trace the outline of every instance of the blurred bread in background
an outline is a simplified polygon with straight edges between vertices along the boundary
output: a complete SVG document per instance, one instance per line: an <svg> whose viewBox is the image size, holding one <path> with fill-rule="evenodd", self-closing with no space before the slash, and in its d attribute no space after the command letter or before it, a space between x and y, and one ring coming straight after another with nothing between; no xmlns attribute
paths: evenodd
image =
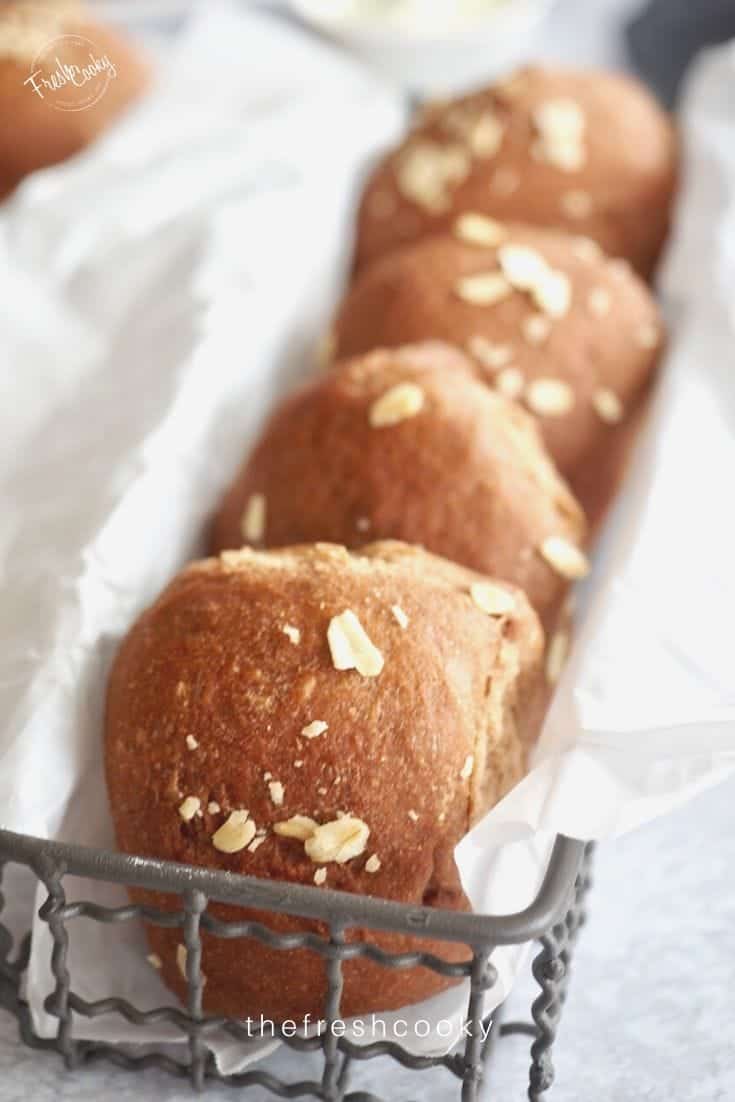
<svg viewBox="0 0 735 1102"><path fill-rule="evenodd" d="M85 148L147 87L149 68L134 46L115 30L95 21L80 0L3 0L0 11L0 198L8 194L31 172L62 161Z"/></svg>
<svg viewBox="0 0 735 1102"><path fill-rule="evenodd" d="M634 79L618 74L536 66L522 69L501 82L470 95L429 107L403 143L383 160L366 187L359 215L356 251L357 270L397 247L448 227L463 211L475 211L499 218L564 229L593 239L611 256L626 258L645 278L652 274L668 231L677 177L677 142L671 121L648 91Z"/></svg>

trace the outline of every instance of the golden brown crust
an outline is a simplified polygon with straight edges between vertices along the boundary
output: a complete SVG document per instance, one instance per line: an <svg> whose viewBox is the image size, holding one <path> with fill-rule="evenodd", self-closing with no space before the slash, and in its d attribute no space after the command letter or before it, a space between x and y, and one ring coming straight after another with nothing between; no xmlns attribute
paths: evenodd
<svg viewBox="0 0 735 1102"><path fill-rule="evenodd" d="M109 682L106 722L106 772L118 842L123 851L311 885L316 868L326 868L326 886L409 902L467 908L452 855L468 826L520 778L532 732L522 729L523 703L538 681L543 642L540 626L523 594L511 587L495 587L513 611L491 616L470 596L473 585L486 579L413 548L388 543L371 545L356 555L328 544L267 553L246 550L196 564L178 576L131 630L119 652ZM320 1012L324 987L324 962L309 953L283 955L250 942L224 942L204 937L205 1008L237 1016L263 1013L279 1019ZM357 962L347 966L343 1014L395 1007L420 1000L447 984L421 968L394 974ZM361 853L344 863L314 863L301 840L277 836L273 826L298 814L326 824L345 812L367 824L371 833ZM331 621L351 608L384 661L377 677L336 669L327 636ZM216 848L212 838L233 811L244 808L265 838L257 847L226 854ZM181 995L184 985L175 960L180 930L150 930L152 948L162 957L164 978ZM318 928L290 917L260 916L276 930ZM420 943L420 948L463 960L466 949ZM392 952L409 948L407 940L384 934L374 940ZM200 803L186 821L179 810L188 796ZM218 917L244 917L230 908L212 907ZM317 720L328 727L312 738L304 735ZM373 853L380 861L376 872L365 869Z"/></svg>
<svg viewBox="0 0 735 1102"><path fill-rule="evenodd" d="M601 527L621 491L638 443L647 421L654 391L655 376L646 386L630 407L624 420L613 433L606 432L589 456L587 462L576 471L571 481L576 497L584 503L591 543L599 533Z"/></svg>
<svg viewBox="0 0 735 1102"><path fill-rule="evenodd" d="M626 267L606 259L588 242L529 226L499 225L500 245L480 248L447 234L428 239L377 261L354 285L338 313L335 329L337 357L355 356L375 347L392 347L414 341L432 339L449 341L471 354L481 375L495 387L502 387L513 376L520 390L519 396L535 414L551 456L580 499L594 528L608 505L619 480L610 457L618 454L616 440L651 378L664 346L663 322L655 302L642 282ZM478 274L501 271L501 260L514 245L530 249L567 280L571 298L564 316L554 317L539 308L531 291L517 289L495 304L480 304L460 298L461 279ZM566 412L544 412L531 383L548 379L561 381L569 389L570 407ZM621 420L611 420L600 400L601 393L619 403ZM604 458L606 469L597 479L589 468Z"/></svg>
<svg viewBox="0 0 735 1102"><path fill-rule="evenodd" d="M274 412L260 441L224 499L213 524L212 550L241 546L245 539L272 547L324 539L355 548L371 538L389 538L417 544L473 569L521 586L547 627L552 623L569 582L547 563L539 550L546 537L558 536L578 545L584 538L583 513L548 459L532 419L514 403L495 393L475 378L473 365L455 348L431 343L388 351L376 351L309 382ZM385 394L405 385L418 389L423 405L419 412L396 424L379 427L371 423L372 411ZM267 504L263 533L249 532L243 522L252 498L261 494Z"/></svg>
<svg viewBox="0 0 735 1102"><path fill-rule="evenodd" d="M24 0L0 11L0 114L4 122L0 132L0 197L10 193L23 178L34 171L62 161L85 148L125 109L145 90L149 81L148 68L136 49L118 32L88 18L84 10L68 3L56 9L53 3L37 3L33 0ZM80 110L58 110L53 107L49 96L42 98L25 82L30 74L39 43L52 40L60 34L81 36L93 44L96 58L108 56L117 71L99 100ZM84 46L65 47L62 43L58 50L62 60L83 63ZM20 24L17 13L21 8L24 14ZM18 26L25 28L19 35Z"/></svg>
<svg viewBox="0 0 735 1102"><path fill-rule="evenodd" d="M672 122L642 85L620 74L531 67L494 86L431 110L404 143L377 168L365 191L359 214L356 262L358 270L397 247L448 227L459 212L473 209L497 218L565 229L592 238L611 256L626 257L643 276L650 276L667 235L677 178L677 144ZM548 104L576 107L576 113L549 115Z"/></svg>

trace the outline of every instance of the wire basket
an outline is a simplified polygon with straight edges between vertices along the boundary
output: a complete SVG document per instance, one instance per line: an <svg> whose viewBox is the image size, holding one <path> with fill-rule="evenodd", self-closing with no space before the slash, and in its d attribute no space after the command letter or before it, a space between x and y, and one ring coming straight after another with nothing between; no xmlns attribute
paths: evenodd
<svg viewBox="0 0 735 1102"><path fill-rule="evenodd" d="M56 985L46 1001L46 1010L59 1021L55 1037L43 1038L34 1031L29 1008L23 997L23 982L30 955L30 932L17 947L4 921L5 899L0 890L0 1003L17 1017L22 1041L31 1047L60 1052L68 1068L76 1069L102 1059L131 1070L154 1067L202 1088L209 1081L225 1082L249 1095L256 1087L282 1098L315 1098L330 1102L383 1102L375 1093L347 1090L352 1063L384 1057L424 1075L433 1068L447 1069L458 1081L456 1097L469 1102L477 1099L487 1058L498 1035L523 1032L532 1037L528 1099L538 1102L553 1084L552 1050L567 989L572 949L585 914L592 846L560 836L556 839L543 882L535 899L524 911L508 916L475 915L401 904L368 897L124 855L50 841L0 830L0 879L7 864L24 865L44 885L48 895L39 913L52 937L51 969ZM276 1028L276 1036L297 1053L322 1052L322 1077L287 1083L262 1066L227 1076L219 1071L206 1040L220 1030L237 1041L254 1038L242 1021L206 1016L202 1012L201 931L223 938L251 938L285 952L307 948L323 956L328 984L323 1017L327 1027L315 1036L287 1035ZM328 1027L340 1018L343 962L362 956L393 970L424 966L441 975L470 978L466 1040L461 1048L441 1056L415 1055L393 1040L358 1045ZM166 1007L143 1011L112 993L103 1000L88 1002L75 993L68 963L68 923L80 917L115 925L135 921L180 928L186 950L187 1008ZM489 957L495 947L536 941L542 943L531 969L541 991L531 1007L532 1022L501 1024L497 1011L491 1019L483 1016L483 996L497 978ZM68 901L63 881L67 875L180 896L180 909L171 912L140 905L111 908L80 900ZM391 955L364 939L345 941L345 931L354 927L466 944L473 957L455 964L421 951ZM207 912L209 900L324 922L328 937L309 932L280 934L255 921L220 922ZM117 1014L140 1029L140 1046L77 1039L74 1035L74 1017L89 1018ZM146 1026L166 1021L188 1038L187 1059L178 1060L165 1047L146 1042Z"/></svg>

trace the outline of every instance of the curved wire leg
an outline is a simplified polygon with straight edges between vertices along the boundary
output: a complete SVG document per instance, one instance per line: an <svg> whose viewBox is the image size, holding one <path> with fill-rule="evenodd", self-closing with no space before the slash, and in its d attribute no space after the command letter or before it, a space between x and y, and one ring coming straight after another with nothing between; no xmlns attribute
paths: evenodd
<svg viewBox="0 0 735 1102"><path fill-rule="evenodd" d="M542 1096L552 1088L555 1076L552 1053L563 1005L567 996L573 951L580 930L586 920L585 900L591 884L591 863L594 846L590 843L586 848L582 865L576 881L573 902L564 920L552 928L541 941L542 949L532 964L533 975L541 988L541 993L532 1006L532 1015L535 1025L535 1039L531 1047L531 1065L529 1075L528 1102L540 1102Z"/></svg>

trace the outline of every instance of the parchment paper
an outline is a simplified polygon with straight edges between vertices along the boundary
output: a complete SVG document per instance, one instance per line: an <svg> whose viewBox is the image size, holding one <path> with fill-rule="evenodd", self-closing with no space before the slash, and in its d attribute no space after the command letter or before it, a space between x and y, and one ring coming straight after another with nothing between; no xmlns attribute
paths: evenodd
<svg viewBox="0 0 735 1102"><path fill-rule="evenodd" d="M0 687L0 821L11 829L106 847L113 844L101 763L101 706L108 663L128 625L199 546L204 521L279 393L306 370L345 276L355 198L367 161L399 134L406 108L379 81L315 40L263 15L237 10L222 0L192 22L165 62L159 87L122 125L81 158L32 178L0 212L0 348L6 431L1 442L0 547L3 553L2 664ZM693 84L686 113L688 142L684 195L663 286L672 322L672 344L647 433L586 587L575 652L559 687L530 775L457 847L460 870L474 908L500 913L519 909L535 894L554 832L585 838L606 838L666 812L735 769L735 696L730 631L735 540L730 483L735 472L733 342L735 143L735 55L731 48L714 57ZM146 1008L174 1001L149 967L141 928L70 923L74 989L87 1000L119 994ZM461 1026L467 992L456 989L385 1020L449 1019L453 1035L403 1041L417 1052L447 1049ZM48 929L36 919L27 994L40 1032L56 1032L42 1002L51 988ZM77 1036L141 1040L139 1030L115 1016L74 1022ZM497 952L498 980L485 1009L503 1000L523 959L523 949ZM263 1054L270 1041L244 1048L224 1039L214 1048L220 1067L229 1071ZM110 886L68 883L68 892L109 904L124 901L122 892ZM146 1031L145 1039L183 1040L174 1033Z"/></svg>

